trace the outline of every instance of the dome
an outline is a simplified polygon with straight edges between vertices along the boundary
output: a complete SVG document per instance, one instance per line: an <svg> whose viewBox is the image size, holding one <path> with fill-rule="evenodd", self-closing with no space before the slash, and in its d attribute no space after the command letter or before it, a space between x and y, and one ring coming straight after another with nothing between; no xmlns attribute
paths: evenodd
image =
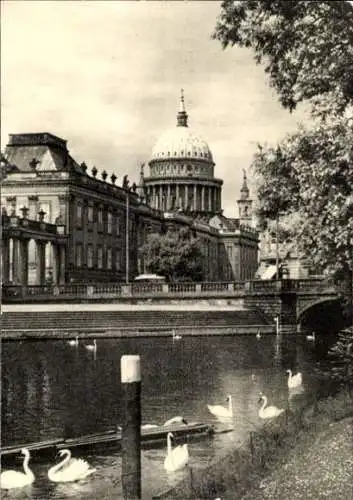
<svg viewBox="0 0 353 500"><path fill-rule="evenodd" d="M186 126L176 126L176 127L164 133L155 145L152 151L152 160L161 159L178 158L199 159L208 160L209 162L213 162L212 154L208 145L205 141L196 135Z"/></svg>

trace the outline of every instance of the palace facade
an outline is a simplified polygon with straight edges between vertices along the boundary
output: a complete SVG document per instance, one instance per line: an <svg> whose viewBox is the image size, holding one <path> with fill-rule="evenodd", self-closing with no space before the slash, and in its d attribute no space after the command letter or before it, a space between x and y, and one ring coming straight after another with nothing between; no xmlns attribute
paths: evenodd
<svg viewBox="0 0 353 500"><path fill-rule="evenodd" d="M173 129L164 133L154 148L149 163L149 175L145 176L142 166L138 184L130 185L125 176L122 186L116 185L117 178L114 173L109 176L105 170L99 173L95 167L89 171L85 163L79 163L70 155L66 141L50 133L33 133L11 134L2 158L2 170L7 172L2 181L1 199L2 213L2 282L42 285L49 274L55 283L132 281L136 275L147 271L139 250L150 232L161 233L169 228L188 227L202 242L205 281L223 281L253 279L258 266L258 233L251 225L251 202L244 172L244 183L238 203L240 217L232 219L222 215L221 191L223 180L214 177L215 165L212 154L207 144L189 129L187 115L182 94L176 125Z"/></svg>

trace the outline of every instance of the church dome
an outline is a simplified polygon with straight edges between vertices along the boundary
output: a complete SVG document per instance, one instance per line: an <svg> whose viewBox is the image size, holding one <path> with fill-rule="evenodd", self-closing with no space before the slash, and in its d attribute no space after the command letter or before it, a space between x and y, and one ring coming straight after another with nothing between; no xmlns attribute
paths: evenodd
<svg viewBox="0 0 353 500"><path fill-rule="evenodd" d="M165 132L155 145L152 151L152 159L186 158L201 159L213 162L212 154L208 145L205 141L196 135L187 127L182 126L178 126L166 132Z"/></svg>
<svg viewBox="0 0 353 500"><path fill-rule="evenodd" d="M213 163L212 153L208 145L205 141L195 134L190 129L187 124L188 116L185 110L183 93L181 94L180 107L177 117L177 126L163 134L155 145L152 151L152 160L158 160L180 158L199 160L200 159L208 162Z"/></svg>

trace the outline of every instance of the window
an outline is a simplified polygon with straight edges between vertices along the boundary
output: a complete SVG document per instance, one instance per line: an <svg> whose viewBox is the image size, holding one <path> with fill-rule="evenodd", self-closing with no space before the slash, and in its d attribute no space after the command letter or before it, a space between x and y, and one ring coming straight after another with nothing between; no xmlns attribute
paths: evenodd
<svg viewBox="0 0 353 500"><path fill-rule="evenodd" d="M120 218L117 214L116 219L116 236L120 236Z"/></svg>
<svg viewBox="0 0 353 500"><path fill-rule="evenodd" d="M113 249L109 248L107 250L107 269L112 269L112 250Z"/></svg>
<svg viewBox="0 0 353 500"><path fill-rule="evenodd" d="M115 261L115 267L116 271L120 271L121 269L121 250L119 249L116 250Z"/></svg>
<svg viewBox="0 0 353 500"><path fill-rule="evenodd" d="M226 246L228 257L231 258L233 257L233 245L228 245Z"/></svg>
<svg viewBox="0 0 353 500"><path fill-rule="evenodd" d="M112 216L111 212L108 212L107 215L107 232L108 234L112 234Z"/></svg>
<svg viewBox="0 0 353 500"><path fill-rule="evenodd" d="M93 246L89 244L87 247L87 266L90 268L94 267L93 266Z"/></svg>
<svg viewBox="0 0 353 500"><path fill-rule="evenodd" d="M88 206L87 219L88 217L88 223L93 223L93 206Z"/></svg>
<svg viewBox="0 0 353 500"><path fill-rule="evenodd" d="M103 265L103 249L100 245L97 250L97 265L99 269L102 269Z"/></svg>
<svg viewBox="0 0 353 500"><path fill-rule="evenodd" d="M76 206L76 223L77 227L82 227L83 213L83 208L82 204L78 203Z"/></svg>
<svg viewBox="0 0 353 500"><path fill-rule="evenodd" d="M98 231L102 231L103 229L103 208L101 207L99 207L98 212Z"/></svg>
<svg viewBox="0 0 353 500"><path fill-rule="evenodd" d="M76 247L76 266L78 267L82 267L83 261L83 249L82 244L77 244Z"/></svg>

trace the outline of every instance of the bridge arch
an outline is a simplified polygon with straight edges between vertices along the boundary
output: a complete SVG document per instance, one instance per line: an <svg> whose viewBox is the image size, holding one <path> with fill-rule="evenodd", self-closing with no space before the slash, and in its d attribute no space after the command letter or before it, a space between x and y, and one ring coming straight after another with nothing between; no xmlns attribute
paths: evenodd
<svg viewBox="0 0 353 500"><path fill-rule="evenodd" d="M297 311L297 324L304 328L319 331L328 331L331 327L337 330L343 323L343 317L341 303L340 299L337 297L316 297L298 304Z"/></svg>

